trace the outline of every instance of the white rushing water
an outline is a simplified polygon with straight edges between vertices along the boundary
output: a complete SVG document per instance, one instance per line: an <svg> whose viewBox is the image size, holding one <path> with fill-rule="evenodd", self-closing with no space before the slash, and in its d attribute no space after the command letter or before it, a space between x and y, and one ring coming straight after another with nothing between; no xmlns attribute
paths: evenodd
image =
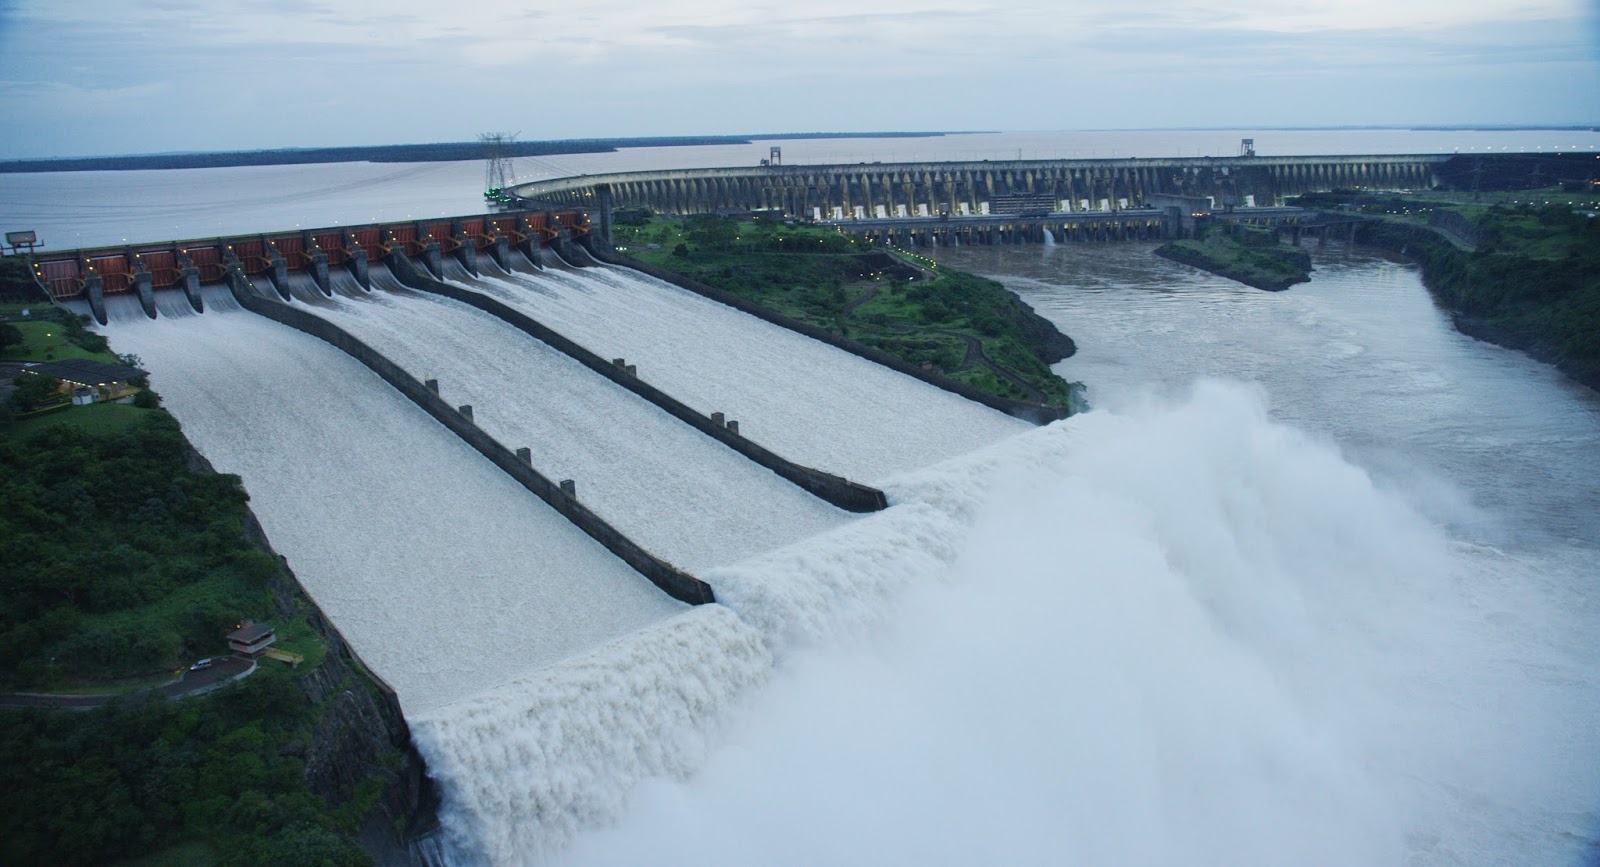
<svg viewBox="0 0 1600 867"><path fill-rule="evenodd" d="M550 268L538 273L486 276L475 285L606 358L621 357L638 366L639 375L702 413L721 412L740 422L742 433L790 460L869 484L985 445L1029 428L1027 424L845 352L626 268L595 267L578 269Z"/></svg>
<svg viewBox="0 0 1600 867"><path fill-rule="evenodd" d="M684 608L543 504L349 356L313 338L245 312L220 312L212 292L204 315L153 321L131 314L106 330L116 351L136 353L192 443L221 471L240 474L267 534L312 596L366 661L396 689L408 714L454 701L676 614Z"/></svg>
<svg viewBox="0 0 1600 867"><path fill-rule="evenodd" d="M381 267L373 269L375 292L365 298L344 298L313 309L421 379L438 378L442 394L452 405L471 404L475 423L509 448L530 447L532 465L549 479L575 479L579 498L614 526L653 553L692 571L727 563L789 543L845 522L850 516L819 499L495 317L455 301L402 288Z"/></svg>
<svg viewBox="0 0 1600 867"><path fill-rule="evenodd" d="M694 776L663 775L638 789L622 822L583 837L563 864L881 864L1559 864L1572 857L1594 817L1594 675L1544 634L1580 630L1583 617L1539 590L1540 564L1453 540L1325 443L1268 419L1260 394L1240 385L1208 384L1177 405L1083 416L899 480L897 497L924 505L947 554L924 558L907 594L872 627L783 654L767 686L725 718L716 748ZM819 590L808 563L764 578ZM853 585L825 588L834 607L850 608ZM525 851L497 851L498 863L527 863Z"/></svg>

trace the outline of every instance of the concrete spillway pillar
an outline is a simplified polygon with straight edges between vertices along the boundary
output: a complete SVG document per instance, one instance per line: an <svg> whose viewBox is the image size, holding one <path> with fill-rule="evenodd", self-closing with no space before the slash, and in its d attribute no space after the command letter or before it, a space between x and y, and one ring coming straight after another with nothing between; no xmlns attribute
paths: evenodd
<svg viewBox="0 0 1600 867"><path fill-rule="evenodd" d="M469 421L474 421L473 407L470 405L462 405L458 407L458 411L463 417Z"/></svg>
<svg viewBox="0 0 1600 867"><path fill-rule="evenodd" d="M288 283L288 273L287 262L281 255L274 251L269 260L269 266L267 272L269 278L281 298L285 301L291 300L291 292Z"/></svg>
<svg viewBox="0 0 1600 867"><path fill-rule="evenodd" d="M538 254L541 244L544 230L542 226L534 226L524 217L521 222L521 230L524 234L524 240L516 244L515 248L523 253L528 262L539 263Z"/></svg>
<svg viewBox="0 0 1600 867"><path fill-rule="evenodd" d="M527 447L520 447L515 450L516 457L525 464L531 465L531 449Z"/></svg>
<svg viewBox="0 0 1600 867"><path fill-rule="evenodd" d="M739 432L739 423L735 420L728 420L725 425L729 432L737 435Z"/></svg>
<svg viewBox="0 0 1600 867"><path fill-rule="evenodd" d="M317 287L326 297L332 295L329 277L329 264L327 254L317 248L311 256L311 262L307 269Z"/></svg>
<svg viewBox="0 0 1600 867"><path fill-rule="evenodd" d="M180 283L187 299L196 313L204 313L203 299L200 292L199 271L193 265L185 264L180 271Z"/></svg>
<svg viewBox="0 0 1600 867"><path fill-rule="evenodd" d="M140 267L134 272L133 287L138 297L142 308L149 318L156 319L158 315L153 296L152 277L149 272Z"/></svg>
<svg viewBox="0 0 1600 867"><path fill-rule="evenodd" d="M460 243L456 248L456 258L472 277L478 277L478 248L472 245L472 239L464 235L458 234L455 241Z"/></svg>
<svg viewBox="0 0 1600 867"><path fill-rule="evenodd" d="M237 288L245 290L252 290L254 285L249 282L243 270L243 262L229 249L223 253L223 265L225 272L225 278L232 287L239 279L245 282Z"/></svg>
<svg viewBox="0 0 1600 867"><path fill-rule="evenodd" d="M725 425L725 414L721 412L712 412L710 418L713 423L720 427Z"/></svg>
<svg viewBox="0 0 1600 867"><path fill-rule="evenodd" d="M596 188L599 220L591 235L591 242L597 242L602 244L607 248L612 247L612 224L613 196L611 184L598 184Z"/></svg>
<svg viewBox="0 0 1600 867"><path fill-rule="evenodd" d="M580 261L573 250L570 233L567 227L559 226L556 235L551 241L550 245L562 259L569 263L575 264Z"/></svg>
<svg viewBox="0 0 1600 867"><path fill-rule="evenodd" d="M424 384L425 388L436 396L440 394L439 384L437 379L430 379L425 379Z"/></svg>
<svg viewBox="0 0 1600 867"><path fill-rule="evenodd" d="M101 325L106 325L108 321L105 307L102 278L97 274L91 273L85 280L85 293L95 320Z"/></svg>
<svg viewBox="0 0 1600 867"><path fill-rule="evenodd" d="M442 278L442 250L438 243L430 240L423 251L422 260L429 271L436 278Z"/></svg>
<svg viewBox="0 0 1600 867"><path fill-rule="evenodd" d="M348 264L351 272L363 289L370 291L371 287L368 258L365 249L358 243L352 243L350 250L350 259Z"/></svg>
<svg viewBox="0 0 1600 867"><path fill-rule="evenodd" d="M224 278L230 290L236 298L243 297L254 293L253 286L243 271L238 259L230 256L225 261L225 267Z"/></svg>
<svg viewBox="0 0 1600 867"><path fill-rule="evenodd" d="M512 270L510 258L511 254L509 238L503 235L499 235L493 239L487 249L492 259L504 270L508 271Z"/></svg>
<svg viewBox="0 0 1600 867"><path fill-rule="evenodd" d="M571 479L564 479L559 482L559 487L562 493L570 497L576 498L576 492L575 481Z"/></svg>

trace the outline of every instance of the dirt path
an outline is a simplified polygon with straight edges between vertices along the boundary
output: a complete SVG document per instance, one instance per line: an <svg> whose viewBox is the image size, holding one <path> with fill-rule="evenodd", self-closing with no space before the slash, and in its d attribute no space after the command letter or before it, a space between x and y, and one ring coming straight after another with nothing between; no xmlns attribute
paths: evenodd
<svg viewBox="0 0 1600 867"><path fill-rule="evenodd" d="M879 287L875 283L866 286L865 292L845 305L840 312L844 315L851 315L857 307L871 300L876 296Z"/></svg>
<svg viewBox="0 0 1600 867"><path fill-rule="evenodd" d="M967 370L975 364L983 365L995 376L1016 386L1029 396L1030 400L1040 403L1048 402L1046 395L1023 379L999 365L985 354L981 341L970 335L954 331L938 330L933 333L953 336L963 341L966 347L966 353L961 366L958 370Z"/></svg>

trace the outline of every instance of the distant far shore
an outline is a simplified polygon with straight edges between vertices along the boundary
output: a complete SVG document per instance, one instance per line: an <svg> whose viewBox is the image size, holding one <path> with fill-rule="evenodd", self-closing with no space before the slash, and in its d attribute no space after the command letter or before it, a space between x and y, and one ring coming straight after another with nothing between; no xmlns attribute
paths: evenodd
<svg viewBox="0 0 1600 867"><path fill-rule="evenodd" d="M356 162L401 163L480 160L486 155L483 142L453 142L449 143L283 149L195 153L179 153L0 161L0 173L19 173L182 169ZM737 145L769 140L941 137L947 132L925 132L790 133L769 135L650 137L508 142L499 149L504 156L521 157L611 152L623 148Z"/></svg>

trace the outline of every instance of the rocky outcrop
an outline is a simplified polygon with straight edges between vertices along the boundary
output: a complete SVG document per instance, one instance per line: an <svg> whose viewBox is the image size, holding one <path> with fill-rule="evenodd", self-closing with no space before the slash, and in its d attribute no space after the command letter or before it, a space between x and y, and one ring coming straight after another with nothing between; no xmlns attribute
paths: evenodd
<svg viewBox="0 0 1600 867"><path fill-rule="evenodd" d="M380 864L408 864L407 841L436 829L438 800L422 758L411 742L410 732L393 689L362 664L345 640L303 588L285 560L275 552L257 518L247 510L243 529L246 540L282 564L272 588L276 616L286 621L301 616L320 637L326 650L323 661L295 678L309 702L307 713L312 719L310 740L293 747L304 763L307 788L333 806L358 796L369 780L377 780L379 790L376 801L364 819L358 840ZM216 472L207 459L190 446L186 461L192 472Z"/></svg>

